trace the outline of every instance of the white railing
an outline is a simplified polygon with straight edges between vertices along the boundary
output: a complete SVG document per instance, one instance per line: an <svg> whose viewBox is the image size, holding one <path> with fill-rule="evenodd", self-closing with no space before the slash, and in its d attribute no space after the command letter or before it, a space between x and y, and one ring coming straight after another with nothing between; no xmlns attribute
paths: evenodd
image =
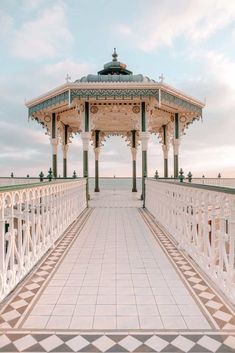
<svg viewBox="0 0 235 353"><path fill-rule="evenodd" d="M54 244L57 239L61 236L66 229L79 215L86 207L86 180L82 179L68 182L50 182L40 185L21 187L17 186L0 190L0 301L16 286L42 257Z"/></svg>
<svg viewBox="0 0 235 353"><path fill-rule="evenodd" d="M218 178L192 178L192 181L190 181L194 184L211 185L223 187L235 188L235 178L220 178L216 177ZM179 178L175 179L171 178L159 178L159 180L168 182L169 181L178 183L179 182L180 182ZM189 182L188 179L189 178L184 178L183 182Z"/></svg>
<svg viewBox="0 0 235 353"><path fill-rule="evenodd" d="M184 250L219 287L235 305L235 191L231 189L221 192L220 187L198 185L198 186L183 183L165 182L148 179L146 182L146 199L145 203L146 207L155 218L161 227L174 238L180 248Z"/></svg>
<svg viewBox="0 0 235 353"><path fill-rule="evenodd" d="M17 185L30 184L40 182L40 180L39 178L35 178L19 177L0 177L0 186Z"/></svg>
<svg viewBox="0 0 235 353"><path fill-rule="evenodd" d="M193 178L192 181L192 183L207 185L211 185L224 187L228 187L235 188L235 178Z"/></svg>

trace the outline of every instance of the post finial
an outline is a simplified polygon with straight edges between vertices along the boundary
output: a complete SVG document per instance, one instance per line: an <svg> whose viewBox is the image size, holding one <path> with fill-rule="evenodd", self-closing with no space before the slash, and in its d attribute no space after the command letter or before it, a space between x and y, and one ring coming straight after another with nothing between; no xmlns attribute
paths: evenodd
<svg viewBox="0 0 235 353"><path fill-rule="evenodd" d="M112 55L113 59L112 61L117 61L118 53L117 55L116 48L114 48L114 51Z"/></svg>

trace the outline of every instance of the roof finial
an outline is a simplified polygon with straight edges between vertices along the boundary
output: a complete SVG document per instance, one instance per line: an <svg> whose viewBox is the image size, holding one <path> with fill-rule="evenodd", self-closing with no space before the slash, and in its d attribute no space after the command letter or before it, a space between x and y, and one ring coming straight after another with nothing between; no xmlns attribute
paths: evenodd
<svg viewBox="0 0 235 353"><path fill-rule="evenodd" d="M118 53L117 55L116 48L114 48L114 51L112 55L113 59L112 61L117 61Z"/></svg>
<svg viewBox="0 0 235 353"><path fill-rule="evenodd" d="M163 83L163 82L165 78L163 75L163 73L159 76L159 80L161 80L158 82L162 83Z"/></svg>

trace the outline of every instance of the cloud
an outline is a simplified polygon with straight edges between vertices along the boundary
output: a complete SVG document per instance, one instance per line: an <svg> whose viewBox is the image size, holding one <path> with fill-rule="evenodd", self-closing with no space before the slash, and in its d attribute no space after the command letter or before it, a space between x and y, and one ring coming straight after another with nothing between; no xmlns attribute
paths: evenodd
<svg viewBox="0 0 235 353"><path fill-rule="evenodd" d="M13 22L13 18L5 12L1 10L0 11L0 23L1 25L0 38L4 39L10 32L12 30Z"/></svg>
<svg viewBox="0 0 235 353"><path fill-rule="evenodd" d="M176 3L171 0L167 0L160 3L155 1L150 1L151 6L146 6L143 10L142 15L134 20L131 26L123 24L117 26L117 30L121 35L130 37L133 44L138 48L144 51L149 52L160 46L172 46L175 39L182 36L191 41L198 42L207 39L219 30L233 22L235 18L235 2L232 0L211 0L207 1L201 0L178 0Z"/></svg>
<svg viewBox="0 0 235 353"><path fill-rule="evenodd" d="M128 36L132 33L131 27L127 25L123 24L118 24L116 27L117 32L121 34L121 35Z"/></svg>
<svg viewBox="0 0 235 353"><path fill-rule="evenodd" d="M4 74L0 75L0 100L1 104L19 104L23 107L25 102L23 101L31 99L65 83L65 78L68 72L72 81L74 81L82 76L94 71L94 69L91 65L69 59L64 60L52 63L54 64L39 65L36 71L34 67L29 67L26 74L23 72ZM35 84L32 85L32 76Z"/></svg>
<svg viewBox="0 0 235 353"><path fill-rule="evenodd" d="M182 81L179 83L182 88L197 97L206 97L207 106L214 110L226 111L231 109L233 106L235 109L235 101L234 97L235 83L234 79L235 75L235 62L228 57L224 53L214 50L200 50L196 49L191 52L188 59L195 63L197 62L200 66L200 76L196 79L191 79Z"/></svg>
<svg viewBox="0 0 235 353"><path fill-rule="evenodd" d="M15 30L14 37L11 43L11 51L14 56L24 59L36 60L44 58L54 58L66 52L73 40L72 35L68 28L66 18L66 10L64 4L60 2L46 9L39 13L36 19L25 22L19 29Z"/></svg>

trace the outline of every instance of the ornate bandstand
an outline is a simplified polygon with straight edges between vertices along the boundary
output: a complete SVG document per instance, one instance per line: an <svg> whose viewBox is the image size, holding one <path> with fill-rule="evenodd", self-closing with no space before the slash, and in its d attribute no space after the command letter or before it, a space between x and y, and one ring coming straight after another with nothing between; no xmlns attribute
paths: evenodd
<svg viewBox="0 0 235 353"><path fill-rule="evenodd" d="M112 61L107 63L96 75L90 74L73 82L68 82L26 103L30 118L37 121L47 130L52 146L52 168L54 177L57 177L57 155L58 145L62 144L63 158L63 176L67 178L67 161L68 147L74 134L81 134L83 146L83 176L88 178L88 152L91 141L94 149L95 159L95 192L99 191L99 159L101 147L107 136L119 135L126 138L131 150L133 165L133 181L132 192L137 191L136 184L136 157L138 148L141 144L142 154L142 180L147 176L147 158L148 142L150 134L157 134L162 147L164 163L164 177L168 177L168 158L170 143L173 147L174 159L174 177L178 177L179 167L179 150L180 140L186 129L195 120L201 118L202 114L203 103L177 90L163 82L163 76L159 77L160 81L156 81L140 74L133 74L126 65L118 61L118 56L115 48L112 57Z"/></svg>

